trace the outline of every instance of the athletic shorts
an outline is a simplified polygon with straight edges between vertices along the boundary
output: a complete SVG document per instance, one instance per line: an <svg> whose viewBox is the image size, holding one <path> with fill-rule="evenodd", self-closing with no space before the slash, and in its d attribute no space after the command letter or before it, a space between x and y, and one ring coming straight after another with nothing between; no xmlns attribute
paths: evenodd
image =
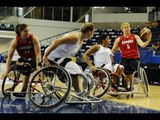
<svg viewBox="0 0 160 120"><path fill-rule="evenodd" d="M104 65L104 69L105 68L113 72L116 72L119 65L120 69L125 68L121 65L116 63L113 67L111 64L108 64Z"/></svg>
<svg viewBox="0 0 160 120"><path fill-rule="evenodd" d="M120 62L120 64L124 66L124 73L127 75L133 74L133 72L137 70L138 64L140 60L138 59L140 58L122 58Z"/></svg>
<svg viewBox="0 0 160 120"><path fill-rule="evenodd" d="M56 58L54 61L59 65L65 68L67 71L68 72L73 75L79 74L83 74L83 70L82 69L77 63L73 62L71 58Z"/></svg>
<svg viewBox="0 0 160 120"><path fill-rule="evenodd" d="M36 70L36 57L35 56L31 58L22 58L24 59L24 63L29 63L32 67L33 68Z"/></svg>

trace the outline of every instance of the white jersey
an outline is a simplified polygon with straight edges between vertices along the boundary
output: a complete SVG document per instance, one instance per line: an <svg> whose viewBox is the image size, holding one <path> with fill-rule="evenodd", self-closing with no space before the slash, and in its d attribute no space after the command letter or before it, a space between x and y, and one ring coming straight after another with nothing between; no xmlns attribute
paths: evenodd
<svg viewBox="0 0 160 120"><path fill-rule="evenodd" d="M94 63L96 67L100 67L104 64L111 64L112 63L111 58L112 54L113 55L110 48L106 48L101 45L100 46L99 44L100 48L97 52L94 53Z"/></svg>
<svg viewBox="0 0 160 120"><path fill-rule="evenodd" d="M48 59L53 60L56 58L60 58L71 57L75 56L75 55L79 50L82 45L82 42L80 45L80 40L77 40L79 41L75 44L64 44L60 45L55 49L48 55Z"/></svg>

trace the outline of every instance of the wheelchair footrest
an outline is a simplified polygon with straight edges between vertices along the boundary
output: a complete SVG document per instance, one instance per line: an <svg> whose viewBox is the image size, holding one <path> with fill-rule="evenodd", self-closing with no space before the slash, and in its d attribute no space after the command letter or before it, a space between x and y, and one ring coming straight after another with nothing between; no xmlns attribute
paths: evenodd
<svg viewBox="0 0 160 120"><path fill-rule="evenodd" d="M20 92L8 91L4 91L7 93L12 93L10 94L15 93L20 93L29 94L26 92Z"/></svg>
<svg viewBox="0 0 160 120"><path fill-rule="evenodd" d="M102 100L96 97L92 96L83 96L83 97L75 95L71 95L69 98L69 99L66 100L65 103L70 104L79 104L92 103L102 102Z"/></svg>
<svg viewBox="0 0 160 120"><path fill-rule="evenodd" d="M134 93L132 91L128 91L126 92L107 92L108 94L115 95L129 95Z"/></svg>

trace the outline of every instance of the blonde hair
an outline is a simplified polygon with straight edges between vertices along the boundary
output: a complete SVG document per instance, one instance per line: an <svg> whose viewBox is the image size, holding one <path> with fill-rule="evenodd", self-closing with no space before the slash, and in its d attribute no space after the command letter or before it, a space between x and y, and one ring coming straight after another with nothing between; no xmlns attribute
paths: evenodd
<svg viewBox="0 0 160 120"><path fill-rule="evenodd" d="M93 23L89 22L88 22L86 23L85 23L81 26L80 31L81 32L85 34L85 33L89 31L93 31L95 29L95 25Z"/></svg>
<svg viewBox="0 0 160 120"><path fill-rule="evenodd" d="M124 25L128 25L130 28L130 23L126 22L122 22L124 23L121 23L120 28L122 30Z"/></svg>

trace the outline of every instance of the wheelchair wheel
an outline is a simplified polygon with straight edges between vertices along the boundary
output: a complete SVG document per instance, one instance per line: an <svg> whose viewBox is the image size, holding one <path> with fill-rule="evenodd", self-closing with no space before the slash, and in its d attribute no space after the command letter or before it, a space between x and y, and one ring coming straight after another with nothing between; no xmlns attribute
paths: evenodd
<svg viewBox="0 0 160 120"><path fill-rule="evenodd" d="M90 73L93 75L94 80L94 84L91 90L90 89L90 93L92 96L101 97L106 93L107 93L111 84L111 80L110 73L105 69L101 67L98 67L96 71Z"/></svg>
<svg viewBox="0 0 160 120"><path fill-rule="evenodd" d="M11 66L8 74L4 79L2 83L2 94L6 97L10 97L11 95L11 93L13 93L16 86L21 82L23 82L19 80L20 76L20 71L14 68L17 66L15 64Z"/></svg>
<svg viewBox="0 0 160 120"><path fill-rule="evenodd" d="M67 97L70 92L71 86L72 86L71 77L69 73L62 67L57 65L53 65L55 66L45 67L41 69L36 73L35 74L32 78L28 88L28 94L29 98L33 104L39 107L44 108L53 108L57 106L63 102Z"/></svg>
<svg viewBox="0 0 160 120"><path fill-rule="evenodd" d="M140 75L139 73L142 84L143 91L146 96L149 96L150 91L149 87L148 80L145 70L141 67L140 68Z"/></svg>

